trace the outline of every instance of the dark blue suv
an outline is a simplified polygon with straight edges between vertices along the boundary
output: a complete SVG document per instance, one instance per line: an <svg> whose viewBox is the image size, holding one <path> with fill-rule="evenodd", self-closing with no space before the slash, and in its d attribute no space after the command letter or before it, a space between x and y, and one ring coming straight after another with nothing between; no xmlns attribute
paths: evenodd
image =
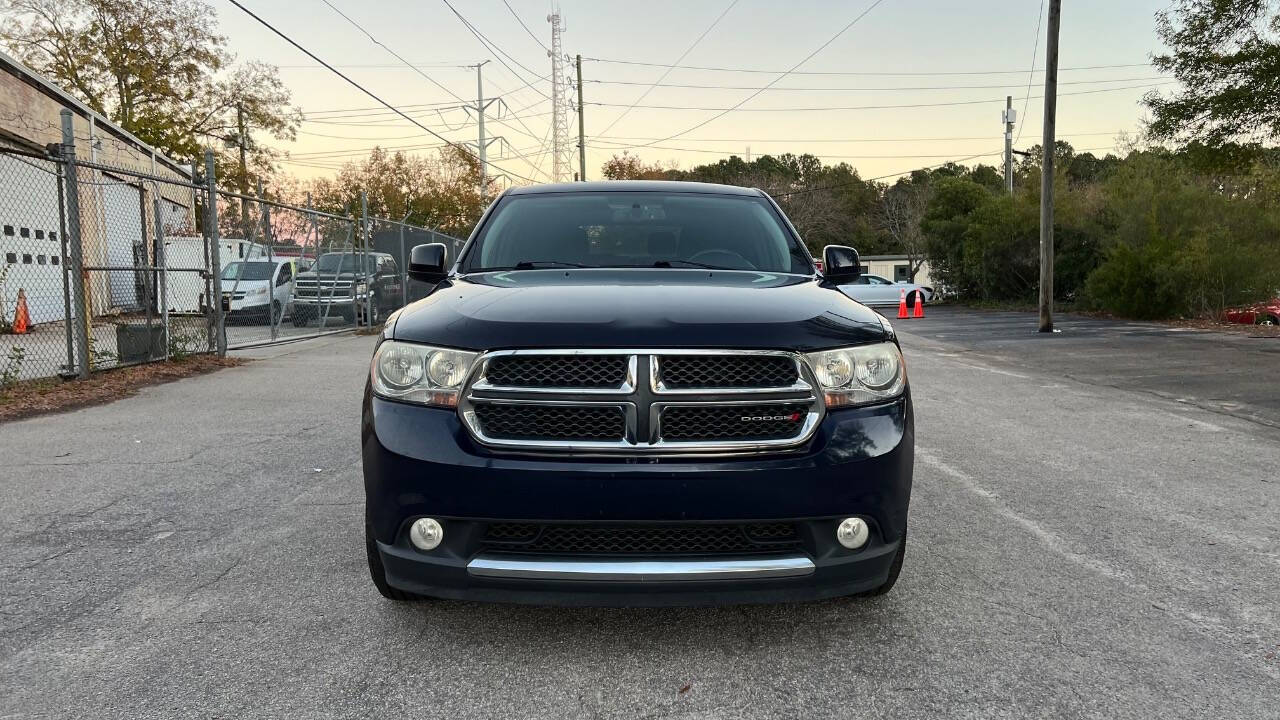
<svg viewBox="0 0 1280 720"><path fill-rule="evenodd" d="M509 189L490 206L450 270L442 244L412 249L409 275L435 285L429 295L390 317L375 352L363 404L362 432L368 562L374 584L385 597L400 600L431 597L546 604L655 605L790 601L890 590L904 561L915 429L906 369L890 323L837 289L861 271L852 248L828 246L820 275L796 231L772 199L760 190L690 183L606 181Z"/></svg>

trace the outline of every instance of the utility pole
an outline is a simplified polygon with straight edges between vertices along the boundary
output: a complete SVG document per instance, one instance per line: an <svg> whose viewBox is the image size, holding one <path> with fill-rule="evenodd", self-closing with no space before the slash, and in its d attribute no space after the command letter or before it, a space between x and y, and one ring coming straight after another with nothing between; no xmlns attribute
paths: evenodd
<svg viewBox="0 0 1280 720"><path fill-rule="evenodd" d="M1052 332L1054 243L1053 225L1054 221L1054 159L1056 140L1056 120L1059 38L1061 0L1050 0L1046 50L1046 72L1045 87L1040 236L1039 332Z"/></svg>
<svg viewBox="0 0 1280 720"><path fill-rule="evenodd" d="M237 115L237 143L239 151L239 160L240 174L239 191L241 196L241 225L243 229L245 240L249 238L249 202L248 198L249 192L247 161L247 149L246 126L244 120L242 104L237 103L236 111Z"/></svg>
<svg viewBox="0 0 1280 720"><path fill-rule="evenodd" d="M586 181L585 137L583 107L582 57L579 53L576 57L577 91L578 126L579 134L578 146L579 152L579 177L581 181Z"/></svg>
<svg viewBox="0 0 1280 720"><path fill-rule="evenodd" d="M1006 107L1003 114L1003 121L1005 125L1005 133L1004 137L1005 143L1004 168L1005 185L1008 192L1012 195L1013 189L1013 130L1016 119L1016 112L1012 106L1013 96L1006 96Z"/></svg>
<svg viewBox="0 0 1280 720"><path fill-rule="evenodd" d="M482 77L482 67L490 61L486 60L476 65L477 75L477 103L476 107L478 119L478 154L480 166L480 192L482 203L487 199L487 184L488 180L487 161L487 143L485 135L485 114L487 106L484 101Z"/></svg>

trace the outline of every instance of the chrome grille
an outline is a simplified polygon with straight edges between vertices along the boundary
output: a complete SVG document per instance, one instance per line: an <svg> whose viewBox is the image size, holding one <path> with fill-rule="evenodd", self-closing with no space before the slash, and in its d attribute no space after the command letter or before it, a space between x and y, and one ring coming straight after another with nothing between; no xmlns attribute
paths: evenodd
<svg viewBox="0 0 1280 720"><path fill-rule="evenodd" d="M678 355L663 358L659 366L659 382L668 389L783 388L794 385L799 378L797 363L793 358L774 355Z"/></svg>
<svg viewBox="0 0 1280 720"><path fill-rule="evenodd" d="M813 435L825 409L809 370L793 352L747 350L580 350L505 350L486 353L476 367L460 400L458 413L473 437L483 445L519 451L670 453L707 452L756 452L800 446Z"/></svg>
<svg viewBox="0 0 1280 720"><path fill-rule="evenodd" d="M314 297L327 298L331 296L338 298L349 297L352 293L352 280L340 280L322 279L318 281L313 278L298 278L295 282L294 292L297 297Z"/></svg>
<svg viewBox="0 0 1280 720"><path fill-rule="evenodd" d="M664 408L660 418L661 436L663 440L690 441L729 439L734 440L766 440L794 438L801 430L809 409L806 404L762 404L758 405L725 406L713 405L678 405Z"/></svg>
<svg viewBox="0 0 1280 720"><path fill-rule="evenodd" d="M534 355L508 355L496 357L488 361L485 371L485 378L495 386L544 388L621 388L627 380L628 355Z"/></svg>
<svg viewBox="0 0 1280 720"><path fill-rule="evenodd" d="M578 406L496 403L481 403L475 406L476 416L486 437L498 440L610 441L621 442L626 436L625 414L619 406Z"/></svg>

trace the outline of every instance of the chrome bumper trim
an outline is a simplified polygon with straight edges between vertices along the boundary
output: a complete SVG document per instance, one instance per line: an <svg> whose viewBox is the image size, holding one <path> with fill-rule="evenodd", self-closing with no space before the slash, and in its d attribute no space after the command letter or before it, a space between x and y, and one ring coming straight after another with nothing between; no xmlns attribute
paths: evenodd
<svg viewBox="0 0 1280 720"><path fill-rule="evenodd" d="M773 556L769 557L681 560L646 560L606 559L580 560L554 556L534 557L484 553L476 556L467 565L468 575L487 578L643 582L666 582L793 577L809 575L816 569L813 560L803 555Z"/></svg>

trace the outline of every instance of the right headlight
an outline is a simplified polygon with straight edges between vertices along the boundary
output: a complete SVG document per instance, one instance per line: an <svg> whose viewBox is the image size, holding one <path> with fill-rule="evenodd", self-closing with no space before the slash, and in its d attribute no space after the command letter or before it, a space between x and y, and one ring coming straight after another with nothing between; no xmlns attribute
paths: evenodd
<svg viewBox="0 0 1280 720"><path fill-rule="evenodd" d="M387 340L380 344L374 354L371 369L371 380L375 393L383 397L434 406L452 408L457 406L459 392L479 353Z"/></svg>
<svg viewBox="0 0 1280 720"><path fill-rule="evenodd" d="M893 342L834 349L805 354L805 358L822 389L826 406L830 409L879 403L896 397L902 393L906 382L906 370L900 350Z"/></svg>

